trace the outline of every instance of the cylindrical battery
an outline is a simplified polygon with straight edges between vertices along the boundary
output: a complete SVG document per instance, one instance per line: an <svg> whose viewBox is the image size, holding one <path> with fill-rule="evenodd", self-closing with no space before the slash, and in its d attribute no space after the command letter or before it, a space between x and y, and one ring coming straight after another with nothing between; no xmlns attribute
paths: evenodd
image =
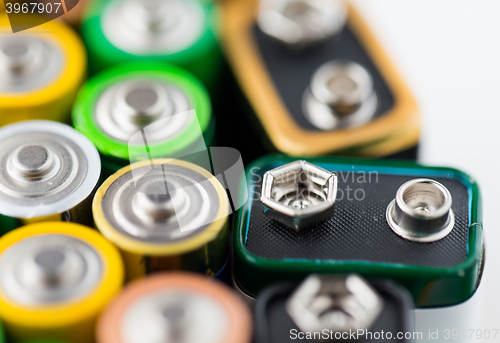
<svg viewBox="0 0 500 343"><path fill-rule="evenodd" d="M25 31L12 33L7 16L2 14L0 20L0 126L14 122L32 119L47 119L65 122L69 122L71 106L77 91L84 79L86 71L86 54L80 38L64 23L52 21Z"/></svg>
<svg viewBox="0 0 500 343"><path fill-rule="evenodd" d="M73 123L76 129L86 135L96 146L101 154L103 165L103 173L106 177L134 161L151 158L166 157L182 158L200 150L204 150L212 138L214 129L210 98L204 86L190 73L176 66L159 63L134 63L113 68L102 73L90 80L80 91L73 109Z"/></svg>
<svg viewBox="0 0 500 343"><path fill-rule="evenodd" d="M119 63L134 61L144 61L159 60L175 64L185 68L197 76L210 88L217 77L222 56L217 41L220 19L217 4L209 0L148 0L144 1L130 0L100 0L90 3L82 21L81 33L89 54L89 67L92 74Z"/></svg>
<svg viewBox="0 0 500 343"><path fill-rule="evenodd" d="M93 203L93 213L96 226L102 234L119 248L124 259L127 280L135 279L152 272L167 270L186 270L198 272L210 277L219 273L226 263L228 256L228 225L229 203L225 190L218 180L203 168L185 161L169 159L154 159L135 163L120 170L106 180L96 193Z"/></svg>
<svg viewBox="0 0 500 343"><path fill-rule="evenodd" d="M94 341L94 329L96 318L106 304L121 288L123 280L123 264L118 250L95 230L73 223L48 222L33 224L13 231L0 238L0 317L4 324L7 336L15 341L20 341L40 339L87 343Z"/></svg>
<svg viewBox="0 0 500 343"><path fill-rule="evenodd" d="M406 289L389 280L365 280L354 274L338 275L327 274L323 275L312 275L300 284L292 282L281 282L268 287L259 294L254 309L254 343L287 343L293 341L305 342L310 341L316 342L331 341L367 342L390 341L407 343L416 341L414 329L413 300ZM321 303L320 307L314 306Z"/></svg>
<svg viewBox="0 0 500 343"><path fill-rule="evenodd" d="M50 121L26 121L19 123L11 124L0 129L0 208L1 232L5 232L25 224L42 221L71 221L93 226L91 203L100 174L100 159L96 148L86 137L67 125Z"/></svg>
<svg viewBox="0 0 500 343"><path fill-rule="evenodd" d="M216 281L209 282L200 276L187 273L170 273L168 274L158 274L136 282L125 288L123 292L110 303L101 316L97 325L96 335L98 343L125 343L154 342L205 343L250 343L252 335L252 325L249 311L243 302L226 286Z"/></svg>

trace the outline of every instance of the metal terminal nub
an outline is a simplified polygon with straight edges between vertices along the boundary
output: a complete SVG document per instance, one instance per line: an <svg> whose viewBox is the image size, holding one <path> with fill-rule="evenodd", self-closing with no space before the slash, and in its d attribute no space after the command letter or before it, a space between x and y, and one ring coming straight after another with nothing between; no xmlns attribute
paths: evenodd
<svg viewBox="0 0 500 343"><path fill-rule="evenodd" d="M10 298L17 303L29 306L39 306L49 304L64 303L81 297L91 292L101 279L102 267L100 256L96 251L84 242L76 238L60 234L42 234L26 238L11 246L0 255L0 290Z"/></svg>
<svg viewBox="0 0 500 343"><path fill-rule="evenodd" d="M203 34L206 21L203 5L199 1L177 0L124 0L114 2L109 4L102 15L102 31L106 38L115 46L126 52L138 55L144 55L170 53L181 51L193 45Z"/></svg>
<svg viewBox="0 0 500 343"><path fill-rule="evenodd" d="M317 44L328 39L334 39L338 37L345 24L347 13L347 9L344 3L340 1L330 0L262 0L259 11L257 22L261 31L268 36L279 43L283 44L294 49L300 49Z"/></svg>
<svg viewBox="0 0 500 343"><path fill-rule="evenodd" d="M3 39L0 39L0 70L2 70L4 74L11 74L11 76L27 73L28 70L40 67L41 65L40 60L44 57L42 44L38 39L21 35L20 37Z"/></svg>
<svg viewBox="0 0 500 343"><path fill-rule="evenodd" d="M176 188L174 183L167 183L167 181L159 180L155 180L147 183L136 193L132 202L132 209L135 215L145 222L152 223L171 222L177 220L177 215L181 216L183 212L182 210L188 202L187 196L182 188Z"/></svg>
<svg viewBox="0 0 500 343"><path fill-rule="evenodd" d="M378 100L374 89L372 76L369 71L356 62L344 60L337 60L322 65L313 75L310 86L306 89L303 99L303 108L304 114L311 124L322 130L329 130L354 127L367 123L375 114L378 106Z"/></svg>
<svg viewBox="0 0 500 343"><path fill-rule="evenodd" d="M225 334L229 328L229 317L223 307L214 299L203 294L187 290L166 288L162 290L152 291L143 297L139 298L125 309L120 324L121 337L125 343L133 343L146 342L207 343L220 342L224 340Z"/></svg>
<svg viewBox="0 0 500 343"><path fill-rule="evenodd" d="M175 13L172 13L172 9L166 1L158 0L132 0L127 2L126 2L122 8L124 19L131 25L137 29L152 34L159 33L175 26L176 20Z"/></svg>
<svg viewBox="0 0 500 343"><path fill-rule="evenodd" d="M300 330L304 332L321 332L325 330L342 333L369 329L380 315L383 307L383 300L376 290L362 278L354 273L349 275L312 275L302 282L286 302L286 310L288 314Z"/></svg>
<svg viewBox="0 0 500 343"><path fill-rule="evenodd" d="M49 149L39 145L23 145L14 152L9 162L10 169L16 174L23 179L32 179L39 178L47 174L54 169L55 161L53 154Z"/></svg>
<svg viewBox="0 0 500 343"><path fill-rule="evenodd" d="M400 236L408 240L420 242L432 242L437 241L447 236L452 230L454 226L454 215L451 208L452 202L451 194L445 186L438 182L430 179L415 179L407 182L400 187L397 192L396 197L389 205L386 212L387 222L394 232Z"/></svg>
<svg viewBox="0 0 500 343"><path fill-rule="evenodd" d="M337 190L337 175L305 161L300 160L266 172L263 179L261 194L261 201L263 204L265 216L278 221L298 231L304 228L323 222L333 215L333 206L335 202Z"/></svg>
<svg viewBox="0 0 500 343"><path fill-rule="evenodd" d="M173 111L172 105L169 100L169 96L165 88L155 82L139 81L124 84L118 91L116 95L114 107L112 111L112 115L116 123L123 128L132 132L136 132L140 129L145 127L159 119L164 113Z"/></svg>

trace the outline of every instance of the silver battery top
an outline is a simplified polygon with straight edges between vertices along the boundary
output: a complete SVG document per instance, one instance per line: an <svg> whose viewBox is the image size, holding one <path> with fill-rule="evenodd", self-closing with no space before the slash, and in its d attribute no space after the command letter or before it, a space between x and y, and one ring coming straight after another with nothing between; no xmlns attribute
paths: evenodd
<svg viewBox="0 0 500 343"><path fill-rule="evenodd" d="M137 168L121 176L110 185L102 199L102 206L104 214L107 220L114 229L132 238L154 244L163 244L183 240L196 235L203 231L212 223L218 219L220 202L219 196L211 180L196 171L186 167L172 164L156 164Z"/></svg>
<svg viewBox="0 0 500 343"><path fill-rule="evenodd" d="M49 121L26 121L3 127L0 131L0 213L7 216L21 218L31 218L51 215L64 212L79 204L88 197L96 185L100 174L100 159L96 148L86 137L67 125Z"/></svg>
<svg viewBox="0 0 500 343"><path fill-rule="evenodd" d="M258 15L257 22L262 32L274 40L291 48L298 49L319 43L328 39L334 39L339 35L345 24L347 13L347 8L342 1L334 0L261 0Z"/></svg>
<svg viewBox="0 0 500 343"><path fill-rule="evenodd" d="M332 217L334 212L334 205L337 194L337 175L304 160L299 160L268 171L264 174L260 199L263 205L264 213L266 217L276 220L298 231L325 221Z"/></svg>
<svg viewBox="0 0 500 343"><path fill-rule="evenodd" d="M0 93L8 93L10 94L27 92L42 88L47 85L56 80L61 73L65 63L65 59L61 50L52 40L48 39L42 34L37 35L20 33L15 35L3 34L0 35Z"/></svg>
<svg viewBox="0 0 500 343"><path fill-rule="evenodd" d="M104 34L111 44L128 53L139 55L162 54L172 54L183 50L189 47L199 40L204 32L205 18L204 11L200 2L191 0L116 0L108 5L101 19L101 26Z"/></svg>
<svg viewBox="0 0 500 343"><path fill-rule="evenodd" d="M313 74L310 85L304 92L302 104L304 114L311 124L322 130L329 130L349 128L360 126L372 119L378 109L378 99L374 88L373 79L369 71L361 65L353 61L345 60L334 60L324 64Z"/></svg>
<svg viewBox="0 0 500 343"><path fill-rule="evenodd" d="M287 301L286 310L299 329L305 332L321 332L325 330L342 333L348 333L359 330L367 331L371 327L382 311L384 303L382 298L374 288L365 280L356 274L342 275L327 275L317 274L310 276L301 283Z"/></svg>
<svg viewBox="0 0 500 343"><path fill-rule="evenodd" d="M223 341L229 326L230 319L222 306L213 299L199 293L191 292L181 289L166 289L150 293L138 299L125 310L120 323L121 336L124 343L140 343L144 342L153 343L173 342L178 343L217 343Z"/></svg>
<svg viewBox="0 0 500 343"><path fill-rule="evenodd" d="M446 187L439 182L429 179L413 179L403 184L398 190L395 198L388 206L386 212L386 218L389 225L394 232L405 239L425 243L437 241L445 237L452 231L455 222L454 218L454 214L451 208L452 204L452 196Z"/></svg>
<svg viewBox="0 0 500 343"><path fill-rule="evenodd" d="M91 246L79 239L65 234L42 234L25 238L6 249L0 256L0 286L1 292L15 303L28 307L38 307L63 304L81 299L94 290L101 280L103 269L100 256Z"/></svg>
<svg viewBox="0 0 500 343"><path fill-rule="evenodd" d="M192 121L194 116L186 115L179 115L192 109L192 105L183 91L166 81L149 77L136 77L113 85L104 91L96 102L94 117L100 128L109 136L124 143L135 143L130 141L131 137L143 128L148 127L147 138L148 145L167 141L180 134ZM141 139L137 144L144 144Z"/></svg>

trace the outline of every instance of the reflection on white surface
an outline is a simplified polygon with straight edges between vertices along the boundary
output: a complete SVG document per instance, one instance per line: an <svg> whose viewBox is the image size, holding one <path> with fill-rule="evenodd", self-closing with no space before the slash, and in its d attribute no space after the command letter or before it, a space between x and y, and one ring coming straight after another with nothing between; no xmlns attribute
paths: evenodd
<svg viewBox="0 0 500 343"><path fill-rule="evenodd" d="M484 222L487 248L486 267L480 288L474 298L479 312L477 323L470 321L463 325L468 329L500 329L498 316L500 305L500 292L498 292L500 255L500 234L497 223L500 186L498 150L500 146L500 104L499 100L500 86L500 47L498 43L500 2L493 0L471 1L453 0L355 0L354 2L395 64L417 99L423 118L423 134L420 161L426 164L452 166L466 171L477 179L482 191ZM454 311L449 309L448 313L443 312L441 317L445 318ZM500 341L500 333L495 340Z"/></svg>

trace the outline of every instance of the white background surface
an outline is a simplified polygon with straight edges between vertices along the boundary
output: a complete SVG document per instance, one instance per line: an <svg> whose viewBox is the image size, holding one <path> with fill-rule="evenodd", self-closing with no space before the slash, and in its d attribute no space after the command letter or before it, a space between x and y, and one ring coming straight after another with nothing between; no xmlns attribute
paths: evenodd
<svg viewBox="0 0 500 343"><path fill-rule="evenodd" d="M481 285L473 300L479 310L468 313L473 317L478 316L467 328L500 329L500 198L500 96L500 1L424 0L354 0L355 4L395 64L417 100L422 116L423 133L421 146L420 163L449 166L464 170L478 180L483 198L484 230L486 237L486 267ZM500 341L500 332L494 340ZM473 339L469 342L485 341Z"/></svg>

